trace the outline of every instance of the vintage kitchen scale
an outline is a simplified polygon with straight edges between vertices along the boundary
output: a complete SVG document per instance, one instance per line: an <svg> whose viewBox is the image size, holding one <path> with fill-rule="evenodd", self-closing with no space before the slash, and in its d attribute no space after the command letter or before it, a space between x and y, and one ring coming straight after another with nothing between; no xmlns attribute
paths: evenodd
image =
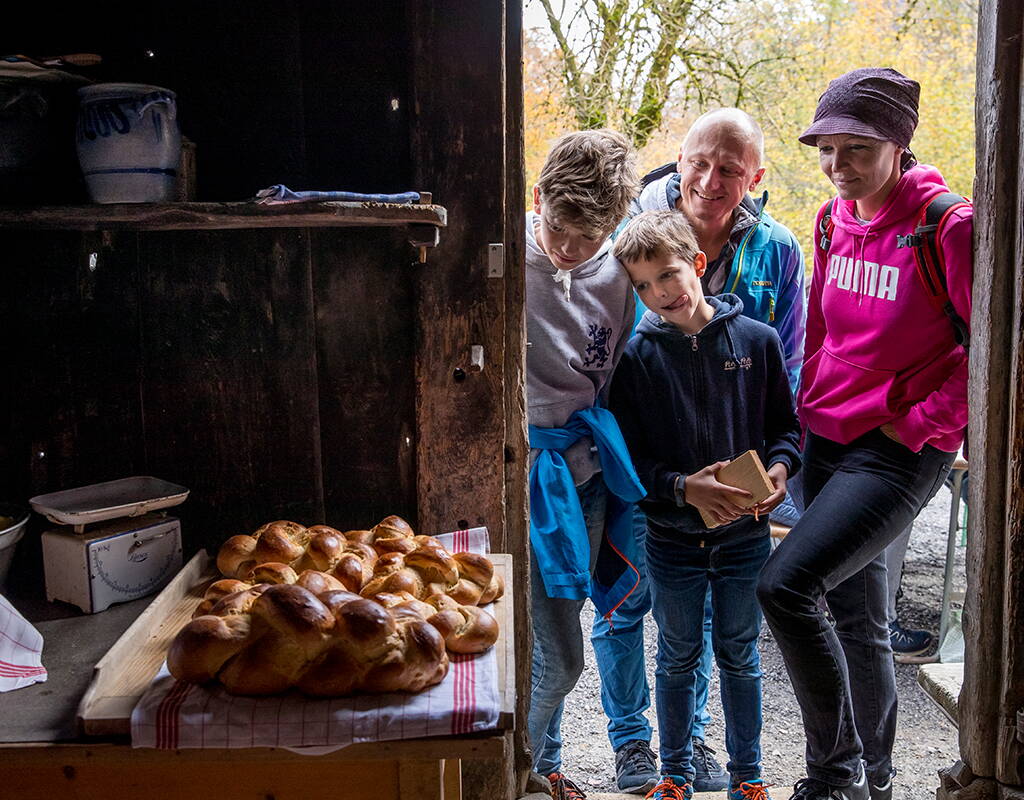
<svg viewBox="0 0 1024 800"><path fill-rule="evenodd" d="M88 614L103 611L111 605L149 595L164 587L182 567L181 521L161 511L184 502L189 493L185 487L148 476L137 476L36 496L29 501L34 510L60 526L41 534L47 599L72 603Z"/></svg>

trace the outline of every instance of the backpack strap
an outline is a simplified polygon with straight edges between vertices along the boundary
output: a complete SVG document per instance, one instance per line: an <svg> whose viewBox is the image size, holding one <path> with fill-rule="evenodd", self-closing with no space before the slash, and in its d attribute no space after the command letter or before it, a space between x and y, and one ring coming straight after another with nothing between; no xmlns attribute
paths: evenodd
<svg viewBox="0 0 1024 800"><path fill-rule="evenodd" d="M829 202L819 223L819 229L820 237L818 243L819 248L824 252L827 253L830 247L835 225L832 216L834 212L836 202L838 198L834 197Z"/></svg>
<svg viewBox="0 0 1024 800"><path fill-rule="evenodd" d="M939 237L948 219L956 210L970 205L970 201L956 193L947 192L938 195L928 202L922 210L913 234L905 236L897 236L897 247L913 247L917 271L926 290L936 306L948 316L953 327L955 341L968 351L970 338L967 325L955 310L949 297L944 254L939 244Z"/></svg>
<svg viewBox="0 0 1024 800"><path fill-rule="evenodd" d="M656 180L673 173L677 171L677 162L671 162L652 170L641 178L641 187L645 187Z"/></svg>

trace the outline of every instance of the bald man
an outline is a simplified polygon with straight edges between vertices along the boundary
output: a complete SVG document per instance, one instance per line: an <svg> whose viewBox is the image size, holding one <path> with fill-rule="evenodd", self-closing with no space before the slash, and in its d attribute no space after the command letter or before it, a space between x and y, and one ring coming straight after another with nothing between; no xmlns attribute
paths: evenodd
<svg viewBox="0 0 1024 800"><path fill-rule="evenodd" d="M701 281L705 295L736 294L743 302L743 315L772 326L781 338L791 388L795 397L799 383L806 318L804 264L800 245L789 230L766 214L767 191L756 200L751 197L764 176L764 138L760 127L750 115L734 107L707 112L695 121L683 141L677 162L657 169L644 178L645 187L630 208L629 217L647 210L675 209L686 216L709 263ZM659 775L655 757L649 746L652 731L645 714L651 702L643 657L643 617L650 609L650 597L645 578L640 585L615 613L610 622L595 616L592 638L602 686L602 698L611 744L616 754L616 780L621 791L644 793L656 784ZM696 712L693 729L694 792L727 790L729 778L705 742L707 687L711 669L710 602L706 605L704 657L698 675ZM637 509L635 527L642 555L647 522ZM638 301L637 320L646 310Z"/></svg>

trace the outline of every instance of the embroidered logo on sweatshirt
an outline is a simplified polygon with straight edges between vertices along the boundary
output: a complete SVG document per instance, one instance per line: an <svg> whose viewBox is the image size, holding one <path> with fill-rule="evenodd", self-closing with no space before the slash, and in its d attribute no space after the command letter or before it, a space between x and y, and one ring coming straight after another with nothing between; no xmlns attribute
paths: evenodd
<svg viewBox="0 0 1024 800"><path fill-rule="evenodd" d="M723 365L724 371L734 371L738 369L743 369L748 370L752 368L752 359L749 357L740 357L738 361L730 359L726 360Z"/></svg>
<svg viewBox="0 0 1024 800"><path fill-rule="evenodd" d="M898 268L844 256L833 254L830 257L826 286L835 281L837 289L856 292L871 297L893 301L897 299L900 272Z"/></svg>
<svg viewBox="0 0 1024 800"><path fill-rule="evenodd" d="M607 362L610 355L610 349L609 345L612 333L612 328L599 327L592 323L588 327L588 335L592 342L586 346L585 352L587 356L582 363L585 367L603 368Z"/></svg>

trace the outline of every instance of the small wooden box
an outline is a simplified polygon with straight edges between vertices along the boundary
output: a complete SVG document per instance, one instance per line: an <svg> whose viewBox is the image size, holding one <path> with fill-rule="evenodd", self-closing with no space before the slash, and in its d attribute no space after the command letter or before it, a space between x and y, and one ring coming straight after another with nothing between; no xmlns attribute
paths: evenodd
<svg viewBox="0 0 1024 800"><path fill-rule="evenodd" d="M720 483L749 491L752 496L748 509L763 501L774 492L775 488L755 450L748 450L719 470L716 477ZM705 525L710 529L716 528L720 524L703 509L698 508Z"/></svg>

